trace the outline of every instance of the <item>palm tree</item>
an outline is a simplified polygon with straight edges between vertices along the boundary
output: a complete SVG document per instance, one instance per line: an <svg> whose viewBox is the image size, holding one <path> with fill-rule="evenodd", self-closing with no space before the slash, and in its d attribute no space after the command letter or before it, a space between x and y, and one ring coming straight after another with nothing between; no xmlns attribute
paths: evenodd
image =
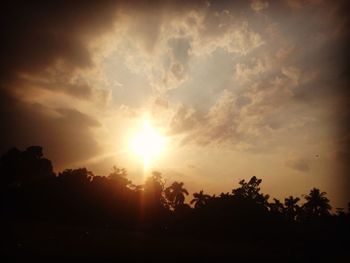
<svg viewBox="0 0 350 263"><path fill-rule="evenodd" d="M321 192L318 188L314 188L310 191L309 195L306 195L305 198L307 202L304 204L305 212L310 215L314 216L318 216L329 215L330 213L331 207L329 203L330 201L326 196L325 198L326 192Z"/></svg>
<svg viewBox="0 0 350 263"><path fill-rule="evenodd" d="M210 198L212 198L208 195L203 193L203 191L202 189L199 193L195 193L193 194L194 198L192 199L190 203L193 204L194 202L194 208L197 208L205 206Z"/></svg>
<svg viewBox="0 0 350 263"><path fill-rule="evenodd" d="M185 197L185 193L187 195L189 194L187 190L184 188L183 187L184 183L183 182L179 182L181 183L175 181L173 184L165 189L165 195L168 200L169 200L171 205L174 209L184 204Z"/></svg>
<svg viewBox="0 0 350 263"><path fill-rule="evenodd" d="M299 212L300 208L298 204L297 204L300 200L301 199L297 197L295 198L292 196L287 197L289 198L285 198L285 203L284 201L285 207L286 216L291 220L295 220L298 212Z"/></svg>

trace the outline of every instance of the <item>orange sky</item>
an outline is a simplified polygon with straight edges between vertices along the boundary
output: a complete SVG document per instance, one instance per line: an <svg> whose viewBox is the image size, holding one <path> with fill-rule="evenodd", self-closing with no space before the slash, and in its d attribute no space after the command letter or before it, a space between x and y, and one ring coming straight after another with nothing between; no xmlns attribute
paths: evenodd
<svg viewBox="0 0 350 263"><path fill-rule="evenodd" d="M256 1L165 1L146 3L139 1L115 1L95 3L35 6L28 4L21 6L5 6L2 21L9 26L1 32L6 38L1 49L2 61L0 66L1 120L4 133L0 142L2 152L12 146L23 148L32 145L43 145L46 156L52 160L57 171L66 168L85 166L98 174L107 174L114 165L127 168L133 181L141 183L144 177L142 160L132 149L130 143L135 135L141 131L145 114L154 129L167 140L166 146L152 160L150 170L155 169L162 172L167 181L182 180L191 192L203 189L211 194L229 191L242 179L256 176L263 179L262 190L275 197L306 194L313 186L327 192L334 205L345 207L350 200L348 170L349 145L348 108L349 104L347 56L348 25L346 1Z"/></svg>

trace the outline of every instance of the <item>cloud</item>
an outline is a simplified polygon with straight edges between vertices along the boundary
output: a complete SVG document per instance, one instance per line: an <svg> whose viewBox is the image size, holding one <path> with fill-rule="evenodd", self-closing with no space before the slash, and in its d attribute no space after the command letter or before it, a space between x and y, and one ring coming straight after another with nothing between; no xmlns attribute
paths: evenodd
<svg viewBox="0 0 350 263"><path fill-rule="evenodd" d="M300 69L299 69L295 67L282 67L281 71L283 75L284 75L291 80L291 84L294 86L298 85L300 76Z"/></svg>
<svg viewBox="0 0 350 263"><path fill-rule="evenodd" d="M196 54L201 53L205 53L209 54L220 48L226 49L225 50L230 53L236 53L242 56L244 56L261 46L265 43L261 35L253 30L245 20L231 21L228 19L226 26L220 26L224 24L219 24L215 23L216 26L219 27L217 31L211 26L208 25L204 27L201 27L198 33L200 37L195 39L196 40L193 44L193 49ZM211 21L209 19L208 23Z"/></svg>
<svg viewBox="0 0 350 263"><path fill-rule="evenodd" d="M65 65L73 70L76 68L87 68L92 66L92 60L88 46L89 39L105 32L112 28L116 15L116 10L115 3L111 2L99 3L94 2L84 3L65 3L58 1L53 1L49 3L28 3L24 2L14 3L7 3L2 6L1 17L2 24L1 31L2 38L1 47L0 77L3 86L5 81L13 81L19 74L26 73L36 73L44 69L58 61L62 61Z"/></svg>
<svg viewBox="0 0 350 263"><path fill-rule="evenodd" d="M110 97L110 91L99 87L85 78L84 72L94 73L94 53L91 48L91 43L114 29L119 3L115 1L99 2L70 3L58 1L29 3L22 1L14 3L6 3L2 5L0 18L1 24L0 31L2 38L0 45L0 90L1 98L0 119L2 134L0 141L0 151L3 152L13 146L25 148L30 145L44 145L45 151L58 167L76 162L93 156L101 150L92 131L101 125L89 114L84 113L85 109L81 109L79 100L83 100L92 107L106 105ZM61 107L59 100L60 94L71 97L73 104ZM40 101L40 96L44 90L52 92L47 94L51 97L46 101Z"/></svg>
<svg viewBox="0 0 350 263"><path fill-rule="evenodd" d="M190 108L183 105L180 105L173 116L172 117L170 124L170 134L179 134L191 131L192 130L200 125L200 117L193 108Z"/></svg>
<svg viewBox="0 0 350 263"><path fill-rule="evenodd" d="M7 26L1 27L0 89L5 99L2 104L0 118L4 124L5 135L0 143L4 147L35 142L51 148L51 154L61 163L89 158L100 151L100 140L94 131L100 128L96 120L104 127L104 117L117 108L124 118L136 118L153 97L154 110L159 115L166 114L170 136L178 136L182 145L192 144L202 147L218 146L232 150L243 149L259 149L266 152L285 147L292 133L302 137L306 134L322 133L324 141L344 136L348 131L349 116L348 61L347 50L349 21L347 17L348 4L344 1L331 2L319 1L210 1L105 1L82 3L64 3L55 1L48 4L7 4L2 8L1 23ZM303 169L308 166L295 159L288 164ZM63 105L57 102L62 95L71 98ZM71 145L78 145L66 154ZM42 99L39 94L50 94Z"/></svg>
<svg viewBox="0 0 350 263"><path fill-rule="evenodd" d="M230 92L225 89L220 97L212 107L206 113L202 113L191 108L181 105L174 114L170 124L170 133L177 134L181 134L184 136L181 143L183 145L189 144L210 145L224 143L237 143L238 139L241 135L239 131L240 111L240 107L235 96Z"/></svg>
<svg viewBox="0 0 350 263"><path fill-rule="evenodd" d="M55 69L36 74L23 74L19 77L17 82L15 88L19 90L26 90L32 89L36 89L38 93L42 90L48 90L55 93L59 93L67 95L77 99L90 101L91 102L95 102L100 105L106 105L109 100L111 95L110 90L101 88L96 88L93 83L90 83L87 79L80 76L78 74L72 75L64 69Z"/></svg>
<svg viewBox="0 0 350 263"><path fill-rule="evenodd" d="M0 148L2 152L14 146L24 148L30 145L39 145L43 146L48 157L53 159L56 167L62 167L62 165L72 164L78 161L86 159L93 156L100 151L98 144L94 138L92 131L100 127L100 123L95 119L73 108L51 109L41 105L23 102L11 97L7 94L2 94L2 106L0 110L0 120L3 132L1 137Z"/></svg>
<svg viewBox="0 0 350 263"><path fill-rule="evenodd" d="M256 58L252 58L250 62L248 63L237 63L235 66L235 78L243 84L248 84L254 82L256 82L258 77L259 77L268 70L268 66L266 61L261 59Z"/></svg>
<svg viewBox="0 0 350 263"><path fill-rule="evenodd" d="M309 172L311 168L311 164L310 160L302 157L298 157L294 156L289 158L288 158L285 163L286 166L300 172Z"/></svg>
<svg viewBox="0 0 350 263"><path fill-rule="evenodd" d="M250 5L252 9L256 12L259 12L267 8L268 8L269 4L267 1L257 0L253 0Z"/></svg>

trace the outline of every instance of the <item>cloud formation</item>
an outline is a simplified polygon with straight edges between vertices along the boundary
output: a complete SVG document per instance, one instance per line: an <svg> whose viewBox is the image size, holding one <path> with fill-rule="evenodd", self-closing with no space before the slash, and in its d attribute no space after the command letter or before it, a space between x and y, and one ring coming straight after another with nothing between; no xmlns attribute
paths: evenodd
<svg viewBox="0 0 350 263"><path fill-rule="evenodd" d="M286 166L287 166L297 171L302 172L307 172L310 170L311 166L310 160L301 157L297 157L293 156L295 157L291 157L285 162Z"/></svg>
<svg viewBox="0 0 350 263"><path fill-rule="evenodd" d="M333 152L337 158L330 157L325 161L330 167L340 165L348 169L349 140L343 140L349 136L349 58L346 51L349 43L349 3L345 1L259 1L102 1L78 3L64 3L56 0L49 3L6 3L1 10L0 77L1 106L0 113L4 134L0 141L0 149L3 153L9 146L16 145L25 147L31 144L40 144L49 149L53 160L62 166L105 154L108 137L112 144L120 145L128 128L123 125L141 117L145 112L151 112L155 122L165 130L170 138L175 138L174 148L220 149L232 152L250 153L253 161L254 154L269 154L293 151L298 156L304 156L303 151L319 151L326 157ZM310 163L301 157L286 161L287 168L312 173ZM335 165L334 160L343 160Z"/></svg>
<svg viewBox="0 0 350 263"><path fill-rule="evenodd" d="M52 1L45 3L29 3L25 1L13 3L6 3L2 5L0 22L2 39L0 46L0 79L1 105L0 118L3 132L0 143L1 153L11 146L26 147L33 144L43 145L50 156L58 166L84 159L95 154L99 151L97 143L91 132L90 128L99 127L98 122L91 117L83 113L73 105L62 109L57 105L44 105L40 103L28 101L28 96L37 97L41 90L49 90L54 93L62 93L75 98L86 100L97 100L102 103L108 99L108 91L96 88L83 80L78 80L79 70L93 69L93 57L89 47L91 41L112 29L116 16L116 2L112 1L101 3L88 2L84 3L65 3L58 1Z"/></svg>

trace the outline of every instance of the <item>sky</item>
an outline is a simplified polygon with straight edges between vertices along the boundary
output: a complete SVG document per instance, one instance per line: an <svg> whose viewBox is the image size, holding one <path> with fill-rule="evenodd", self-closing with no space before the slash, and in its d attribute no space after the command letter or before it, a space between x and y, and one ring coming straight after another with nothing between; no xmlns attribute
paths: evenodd
<svg viewBox="0 0 350 263"><path fill-rule="evenodd" d="M307 194L314 186L326 192L334 207L346 207L350 199L350 181L349 72L348 40L349 36L349 4L345 1L299 0L270 1L264 0L242 1L79 1L72 3L61 1L49 1L42 3L21 2L2 4L0 19L2 40L0 44L0 120L1 126L0 153L12 147L23 149L32 145L43 145L45 156L51 160L57 172L67 168L85 167L97 174L108 174L114 165L128 169L130 179L141 184L152 170L161 171L167 183L177 180L184 182L186 188L192 192L203 190L211 194L231 191L241 179L248 179L253 176L263 179L262 191L280 199L290 195ZM130 145L133 137L141 131L145 121L167 142L163 150L154 157L146 173L143 160L137 156Z"/></svg>

